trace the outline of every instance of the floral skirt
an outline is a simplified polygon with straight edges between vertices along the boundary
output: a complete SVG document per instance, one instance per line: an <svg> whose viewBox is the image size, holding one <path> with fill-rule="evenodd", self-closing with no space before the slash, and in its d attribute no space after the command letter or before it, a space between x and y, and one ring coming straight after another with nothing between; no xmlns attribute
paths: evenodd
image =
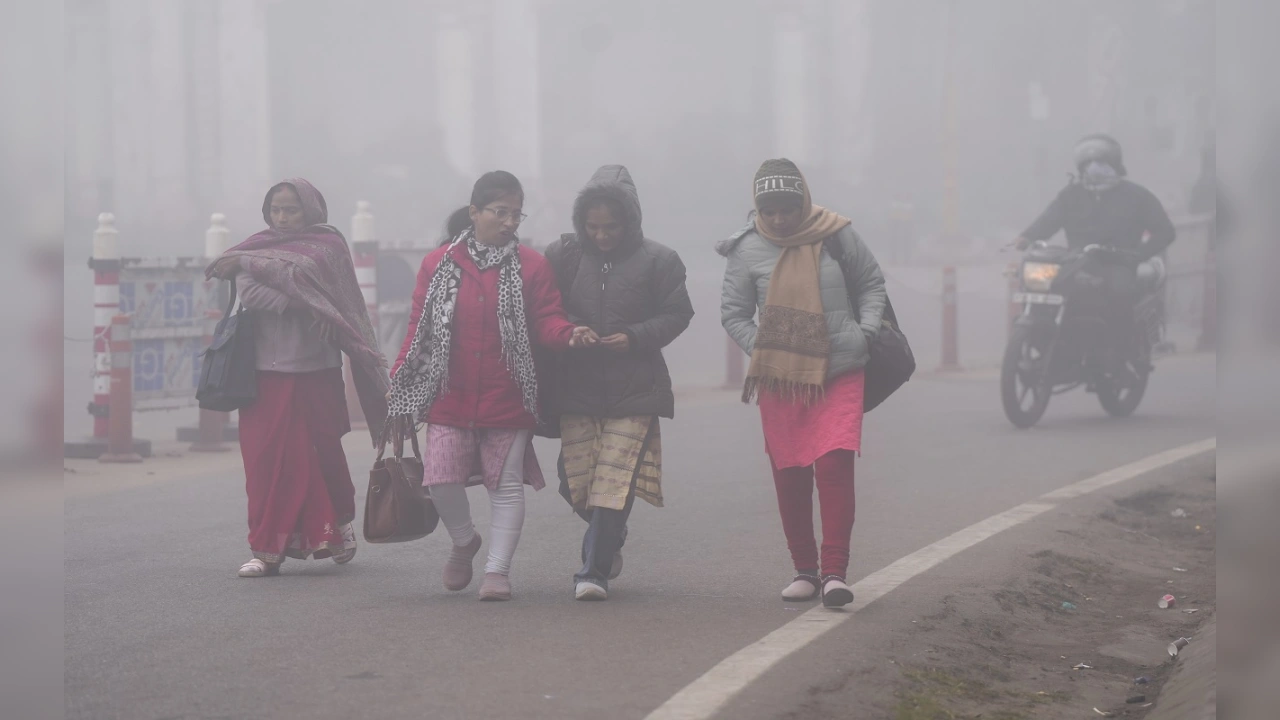
<svg viewBox="0 0 1280 720"><path fill-rule="evenodd" d="M490 490L496 490L505 463L511 448L521 431L513 429L471 429L440 425L428 425L424 454L424 486L459 483L469 485L483 484ZM523 481L537 491L545 487L545 480L533 448L531 432L525 431L528 445L524 454Z"/></svg>

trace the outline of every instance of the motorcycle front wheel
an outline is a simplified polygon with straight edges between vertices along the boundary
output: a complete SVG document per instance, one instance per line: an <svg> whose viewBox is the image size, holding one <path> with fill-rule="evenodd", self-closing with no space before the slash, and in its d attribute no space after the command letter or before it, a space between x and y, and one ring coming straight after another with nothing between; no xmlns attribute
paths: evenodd
<svg viewBox="0 0 1280 720"><path fill-rule="evenodd" d="M1003 358L1001 376L1001 397L1006 416L1013 425L1021 429L1026 429L1035 425L1045 415L1051 396L1051 388L1043 381L1044 369L1047 358L1033 341L1029 328L1017 327L1011 337Z"/></svg>

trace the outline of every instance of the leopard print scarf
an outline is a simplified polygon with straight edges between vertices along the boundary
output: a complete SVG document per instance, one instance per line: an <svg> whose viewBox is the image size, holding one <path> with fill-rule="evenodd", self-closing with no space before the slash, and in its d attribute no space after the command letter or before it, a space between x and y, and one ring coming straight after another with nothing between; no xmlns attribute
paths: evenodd
<svg viewBox="0 0 1280 720"><path fill-rule="evenodd" d="M525 310L518 240L501 247L483 245L475 240L473 229L468 229L451 243L430 281L423 311L406 359L393 378L389 411L389 416L410 415L423 422L436 399L447 386L454 315L463 271L453 255L465 249L480 271L499 267L497 311L503 357L522 394L523 407L537 420L539 416L538 407L537 380Z"/></svg>

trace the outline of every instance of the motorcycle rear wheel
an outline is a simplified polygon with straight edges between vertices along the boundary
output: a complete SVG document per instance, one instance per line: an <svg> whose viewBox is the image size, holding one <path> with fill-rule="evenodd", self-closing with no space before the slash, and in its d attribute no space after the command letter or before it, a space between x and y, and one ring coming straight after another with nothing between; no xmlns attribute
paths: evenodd
<svg viewBox="0 0 1280 720"><path fill-rule="evenodd" d="M1131 416L1137 409L1143 400L1151 371L1149 361L1141 360L1129 363L1129 370L1134 376L1124 387L1118 387L1113 378L1108 377L1099 382L1096 390L1099 401L1104 410L1112 417L1123 418Z"/></svg>

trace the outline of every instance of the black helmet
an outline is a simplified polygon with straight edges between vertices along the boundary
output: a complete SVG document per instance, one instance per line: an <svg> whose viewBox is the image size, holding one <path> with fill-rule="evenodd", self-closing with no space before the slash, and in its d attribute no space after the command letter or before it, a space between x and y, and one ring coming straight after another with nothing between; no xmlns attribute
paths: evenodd
<svg viewBox="0 0 1280 720"><path fill-rule="evenodd" d="M1100 161L1109 164L1123 177L1128 173L1124 166L1121 146L1114 138L1108 135L1099 133L1086 136L1077 143L1073 151L1073 157L1077 170L1082 172L1089 162Z"/></svg>

